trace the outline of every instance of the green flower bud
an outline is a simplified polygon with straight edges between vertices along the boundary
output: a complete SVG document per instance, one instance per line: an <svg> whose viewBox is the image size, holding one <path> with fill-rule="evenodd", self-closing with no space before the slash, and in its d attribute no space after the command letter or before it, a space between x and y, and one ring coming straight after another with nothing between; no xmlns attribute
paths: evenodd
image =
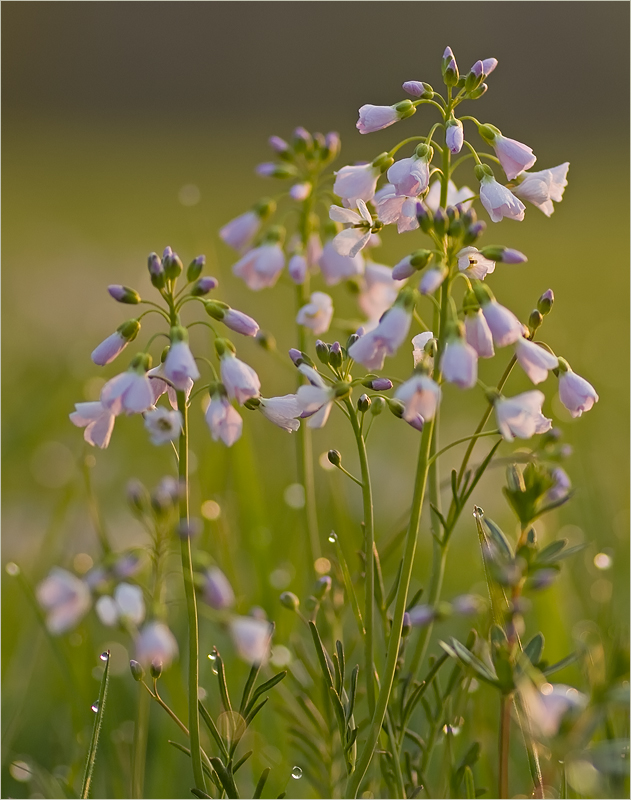
<svg viewBox="0 0 631 800"><path fill-rule="evenodd" d="M341 346L339 342L335 342L331 346L329 350L329 362L330 366L334 369L339 369L342 365L344 356L343 355Z"/></svg>
<svg viewBox="0 0 631 800"><path fill-rule="evenodd" d="M406 99L394 105L394 108L397 112L401 120L410 117L416 113L416 108L410 100Z"/></svg>
<svg viewBox="0 0 631 800"><path fill-rule="evenodd" d="M421 143L415 148L415 152L416 156L420 159L425 159L430 160L430 153L433 154L431 149L426 143Z"/></svg>
<svg viewBox="0 0 631 800"><path fill-rule="evenodd" d="M330 463L338 468L342 462L342 458L340 452L337 450L332 449L328 451L327 457Z"/></svg>
<svg viewBox="0 0 631 800"><path fill-rule="evenodd" d="M294 593L290 592L283 592L280 596L280 601L283 606L288 609L293 611L297 611L300 605L300 600Z"/></svg>
<svg viewBox="0 0 631 800"><path fill-rule="evenodd" d="M315 344L316 355L321 362L325 365L329 363L329 354L330 348L328 344L323 341L318 339Z"/></svg>
<svg viewBox="0 0 631 800"><path fill-rule="evenodd" d="M127 498L129 503L133 509L141 513L145 512L149 509L150 499L149 492L141 482L135 479L131 479L127 485Z"/></svg>
<svg viewBox="0 0 631 800"><path fill-rule="evenodd" d="M137 661L132 659L130 662L130 669L133 677L135 681L140 682L143 678L145 673L144 669L141 664Z"/></svg>
<svg viewBox="0 0 631 800"><path fill-rule="evenodd" d="M137 291L132 288L120 285L109 285L108 290L111 297L117 301L124 304L138 304L141 302L141 298Z"/></svg>
<svg viewBox="0 0 631 800"><path fill-rule="evenodd" d="M156 658L152 662L150 666L150 673L153 679L158 680L162 673L163 665L161 659Z"/></svg>
<svg viewBox="0 0 631 800"><path fill-rule="evenodd" d="M244 406L246 408L249 410L256 410L260 406L261 402L260 398L256 397L252 397L245 401Z"/></svg>
<svg viewBox="0 0 631 800"><path fill-rule="evenodd" d="M363 414L367 412L371 405L371 398L366 394L362 394L359 399L357 405L359 412Z"/></svg>
<svg viewBox="0 0 631 800"><path fill-rule="evenodd" d="M183 270L183 265L179 257L176 253L172 253L163 259L163 264L165 275L168 279L173 280L177 279Z"/></svg>
<svg viewBox="0 0 631 800"><path fill-rule="evenodd" d="M488 89L488 85L486 83L482 83L478 88L474 90L469 94L469 98L473 100L479 99L483 95L485 94Z"/></svg>
<svg viewBox="0 0 631 800"><path fill-rule="evenodd" d="M385 407L386 403L385 399L382 397L374 397L372 401L370 410L373 416L377 416L382 413Z"/></svg>
<svg viewBox="0 0 631 800"><path fill-rule="evenodd" d="M485 142L489 144L493 144L497 136L501 134L500 130L494 126L489 124L483 124L478 127L478 131L479 135L483 138Z"/></svg>
<svg viewBox="0 0 631 800"><path fill-rule="evenodd" d="M271 352L276 351L277 347L275 337L270 332L259 330L256 335L255 339L260 346L265 350Z"/></svg>
<svg viewBox="0 0 631 800"><path fill-rule="evenodd" d="M430 251L425 249L420 249L413 253L410 257L410 265L414 267L415 269L420 270L426 266L432 258L434 254Z"/></svg>
<svg viewBox="0 0 631 800"><path fill-rule="evenodd" d="M187 269L187 281L191 283L197 280L200 276L203 269L205 265L205 256L202 255L195 258L189 265Z"/></svg>
<svg viewBox="0 0 631 800"><path fill-rule="evenodd" d="M276 202L270 198L262 198L253 208L253 210L263 221L275 213L276 209Z"/></svg>
<svg viewBox="0 0 631 800"><path fill-rule="evenodd" d="M402 401L395 399L391 398L387 398L386 401L389 409L397 418L402 418L404 411L405 407Z"/></svg>
<svg viewBox="0 0 631 800"><path fill-rule="evenodd" d="M487 165L479 164L474 167L474 174L478 181L481 181L485 177L494 177L493 170Z"/></svg>
<svg viewBox="0 0 631 800"><path fill-rule="evenodd" d="M152 363L152 358L150 354L146 353L139 353L131 360L129 369L133 369L139 372L146 372L151 369Z"/></svg>
<svg viewBox="0 0 631 800"><path fill-rule="evenodd" d="M537 303L537 308L543 316L547 315L551 311L554 301L554 295L553 290L549 289L540 297Z"/></svg>
<svg viewBox="0 0 631 800"><path fill-rule="evenodd" d="M221 301L216 301L205 301L204 306L206 313L214 319L219 321L223 320L225 314L230 308L227 304Z"/></svg>
<svg viewBox="0 0 631 800"><path fill-rule="evenodd" d="M474 314L479 310L480 306L474 291L467 291L463 297L462 306L463 312L466 314Z"/></svg>
<svg viewBox="0 0 631 800"><path fill-rule="evenodd" d="M319 600L321 600L328 594L331 589L332 583L332 579L328 574L319 578L316 583L315 587L314 592L315 597Z"/></svg>
<svg viewBox="0 0 631 800"><path fill-rule="evenodd" d="M394 159L387 152L383 152L372 162L372 166L378 169L382 172L385 172L394 163Z"/></svg>
<svg viewBox="0 0 631 800"><path fill-rule="evenodd" d="M122 324L116 331L121 334L122 337L129 341L131 341L136 338L141 327L139 321L136 319L130 319Z"/></svg>
<svg viewBox="0 0 631 800"><path fill-rule="evenodd" d="M532 333L533 333L539 328L543 321L543 315L536 309L531 312L528 322L528 325Z"/></svg>

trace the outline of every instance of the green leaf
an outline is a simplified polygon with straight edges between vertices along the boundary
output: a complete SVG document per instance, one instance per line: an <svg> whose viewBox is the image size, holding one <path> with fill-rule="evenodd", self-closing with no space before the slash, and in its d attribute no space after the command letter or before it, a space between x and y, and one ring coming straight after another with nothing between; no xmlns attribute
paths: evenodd
<svg viewBox="0 0 631 800"><path fill-rule="evenodd" d="M240 705L239 712L243 715L250 699L251 693L259 673L260 669L260 663L258 664L253 664L245 684Z"/></svg>
<svg viewBox="0 0 631 800"><path fill-rule="evenodd" d="M486 517L482 517L482 522L488 535L489 540L494 544L496 549L503 559L512 561L514 556L509 541L503 532L494 521Z"/></svg>
<svg viewBox="0 0 631 800"><path fill-rule="evenodd" d="M447 524L445 519L442 513L438 509L435 505L430 502L429 504L432 511L438 518L444 530L448 529L447 528Z"/></svg>
<svg viewBox="0 0 631 800"><path fill-rule="evenodd" d="M224 742L213 720L209 713L203 705L201 701L198 701L198 708L202 719L206 725L211 735L217 744L226 761L229 757L228 751Z"/></svg>
<svg viewBox="0 0 631 800"><path fill-rule="evenodd" d="M390 591L385 601L385 610L387 610L394 601L396 596L401 575L402 565L402 559L399 564L399 565L395 579Z"/></svg>
<svg viewBox="0 0 631 800"><path fill-rule="evenodd" d="M253 720L263 707L268 702L269 698L266 698L263 700L249 712L245 719L246 727L250 725Z"/></svg>
<svg viewBox="0 0 631 800"><path fill-rule="evenodd" d="M495 687L499 686L497 675L493 674L485 664L458 641L452 638L449 646L439 640L439 645L450 655L473 669L480 678Z"/></svg>
<svg viewBox="0 0 631 800"><path fill-rule="evenodd" d="M323 677L328 687L333 688L333 675L329 666L326 653L316 626L313 621L309 621L309 625L316 650L316 652L321 669Z"/></svg>
<svg viewBox="0 0 631 800"><path fill-rule="evenodd" d="M565 668L579 659L580 655L579 651L575 651L563 659L543 669L542 672L545 676L551 675Z"/></svg>
<svg viewBox="0 0 631 800"><path fill-rule="evenodd" d="M210 760L213 767L215 769L228 798L239 798L239 794L233 778L230 772L226 768L220 758L215 757L211 757Z"/></svg>
<svg viewBox="0 0 631 800"><path fill-rule="evenodd" d="M217 788L221 788L216 773L213 772L205 762L202 762L202 767L204 771L217 787ZM167 743L173 746L178 750L186 754L190 759L191 755L190 749L179 743L172 740L167 740Z"/></svg>
<svg viewBox="0 0 631 800"><path fill-rule="evenodd" d="M346 710L345 718L347 725L354 713L354 707L355 703L359 669L359 665L356 665L351 674L349 694Z"/></svg>
<svg viewBox="0 0 631 800"><path fill-rule="evenodd" d="M568 543L568 539L560 539L552 542L545 547L541 549L537 556L536 561L540 563L549 563L549 559L553 560L556 555L566 547Z"/></svg>
<svg viewBox="0 0 631 800"><path fill-rule="evenodd" d="M345 674L345 661L343 645L340 640L336 640L336 650L339 663L340 677L341 688L344 684Z"/></svg>
<svg viewBox="0 0 631 800"><path fill-rule="evenodd" d="M216 656L214 663L214 665L217 671L217 677L222 703L226 712L232 712L232 707L229 695L226 679L225 669L222 658L215 647L214 652Z"/></svg>
<svg viewBox="0 0 631 800"><path fill-rule="evenodd" d="M476 797L475 784L473 774L471 769L469 766L465 766L464 771L464 779L466 798L470 798L475 799Z"/></svg>
<svg viewBox="0 0 631 800"><path fill-rule="evenodd" d="M252 750L248 751L233 765L232 770L234 775L247 761L253 754Z"/></svg>
<svg viewBox="0 0 631 800"><path fill-rule="evenodd" d="M245 709L245 716L249 713L259 698L283 680L287 675L287 669L278 673L258 687L253 693Z"/></svg>
<svg viewBox="0 0 631 800"><path fill-rule="evenodd" d="M260 777L253 794L253 798L261 798L262 792L270 772L272 768L267 767L263 771Z"/></svg>
<svg viewBox="0 0 631 800"><path fill-rule="evenodd" d="M544 647L545 641L543 634L540 632L531 639L524 648L524 653L528 658L533 666L535 666L540 662Z"/></svg>
<svg viewBox="0 0 631 800"><path fill-rule="evenodd" d="M211 798L211 800L212 800L212 796L207 794L201 790L200 790L196 788L191 788L190 790L193 795L199 798Z"/></svg>
<svg viewBox="0 0 631 800"><path fill-rule="evenodd" d="M80 797L84 800L88 798L92 779L101 728L103 719L109 679L110 655L110 650L106 651L105 667L101 681L99 695L96 706L96 710L91 741L86 762Z"/></svg>

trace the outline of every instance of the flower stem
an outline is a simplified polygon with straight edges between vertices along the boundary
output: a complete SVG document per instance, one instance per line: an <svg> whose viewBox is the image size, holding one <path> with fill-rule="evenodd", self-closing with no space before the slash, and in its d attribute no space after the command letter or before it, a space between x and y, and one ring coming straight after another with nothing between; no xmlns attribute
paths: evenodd
<svg viewBox="0 0 631 800"><path fill-rule="evenodd" d="M186 536L181 539L181 555L189 634L188 701L191 756L195 785L197 789L205 792L206 788L201 759L198 699L198 623L197 608L193 578L192 558L190 537ZM189 516L188 448L188 412L185 394L182 390L177 392L178 407L183 421L179 444L178 474L181 493L179 507L180 523L188 524Z"/></svg>
<svg viewBox="0 0 631 800"><path fill-rule="evenodd" d="M138 700L138 706L137 719L134 728L133 750L132 763L132 788L131 797L135 799L144 797L144 783L146 756L148 733L148 727L150 704L150 697L144 692L140 692Z"/></svg>
<svg viewBox="0 0 631 800"><path fill-rule="evenodd" d="M422 506L426 488L430 447L433 430L433 421L429 421L422 430L414 492L409 523L406 535L401 573L395 604L394 616L388 646L386 664L380 690L378 695L367 738L354 771L348 778L345 796L349 798L355 798L372 759L385 716L393 684L399 652L403 619L405 611L415 554Z"/></svg>
<svg viewBox="0 0 631 800"><path fill-rule="evenodd" d="M356 439L361 471L363 508L364 513L365 585L365 663L367 698L369 713L372 717L375 710L374 662L374 579L375 569L374 546L374 521L371 483L365 442L357 417L357 413L349 398L345 402Z"/></svg>
<svg viewBox="0 0 631 800"><path fill-rule="evenodd" d="M502 694L500 702L500 720L499 743L499 778L498 795L500 799L508 798L508 773L510 722L510 711L511 699L509 695Z"/></svg>

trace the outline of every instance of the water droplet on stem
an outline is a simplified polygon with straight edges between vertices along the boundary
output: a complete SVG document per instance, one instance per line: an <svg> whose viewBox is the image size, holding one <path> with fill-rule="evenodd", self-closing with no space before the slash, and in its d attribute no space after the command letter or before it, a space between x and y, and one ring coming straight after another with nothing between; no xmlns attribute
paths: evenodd
<svg viewBox="0 0 631 800"><path fill-rule="evenodd" d="M292 778L296 779L297 780L301 778L303 773L301 768L297 766L294 766L291 773Z"/></svg>

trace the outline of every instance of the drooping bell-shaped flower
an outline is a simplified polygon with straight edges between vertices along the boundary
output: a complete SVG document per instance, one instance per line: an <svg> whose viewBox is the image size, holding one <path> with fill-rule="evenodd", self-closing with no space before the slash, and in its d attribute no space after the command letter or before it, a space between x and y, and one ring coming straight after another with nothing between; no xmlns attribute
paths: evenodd
<svg viewBox="0 0 631 800"><path fill-rule="evenodd" d="M289 432L297 431L300 426L299 421L304 410L303 406L298 398L297 394L289 394L284 396L265 398L261 397L258 409L263 415L267 419L279 427Z"/></svg>
<svg viewBox="0 0 631 800"><path fill-rule="evenodd" d="M365 202L371 201L375 194L376 185L381 173L380 169L369 162L368 164L346 166L335 173L336 177L332 192L343 199L345 206L353 207L357 205L357 200L361 198Z"/></svg>
<svg viewBox="0 0 631 800"><path fill-rule="evenodd" d="M565 359L560 358L558 361L559 371L559 397L562 403L568 410L573 418L580 417L582 413L590 410L599 398L593 386L586 380L572 371L568 363Z"/></svg>
<svg viewBox="0 0 631 800"><path fill-rule="evenodd" d="M363 278L360 282L360 293L358 299L359 306L370 322L376 324L384 313L392 306L396 299L398 291L391 267L367 261Z"/></svg>
<svg viewBox="0 0 631 800"><path fill-rule="evenodd" d="M165 623L153 621L144 625L137 637L135 643L135 649L136 659L143 667L147 668L153 664L158 665L163 669L167 669L178 654L178 647L176 639Z"/></svg>
<svg viewBox="0 0 631 800"><path fill-rule="evenodd" d="M140 324L137 320L133 319L125 322L112 334L97 346L91 354L91 358L94 363L100 366L104 366L112 362L127 346L137 335L140 328Z"/></svg>
<svg viewBox="0 0 631 800"><path fill-rule="evenodd" d="M530 147L513 139L503 136L495 126L486 124L479 126L478 130L483 139L493 147L497 157L509 180L513 180L522 172L533 166L536 161L536 157Z"/></svg>
<svg viewBox="0 0 631 800"><path fill-rule="evenodd" d="M440 367L445 380L458 386L462 389L472 388L477 383L477 364L478 356L476 350L466 342L464 327L459 326L453 335L448 335L441 358Z"/></svg>
<svg viewBox="0 0 631 800"><path fill-rule="evenodd" d="M524 172L519 176L520 182L512 190L516 196L533 204L549 217L554 211L553 201L558 202L562 200L564 191L567 185L567 173L569 169L569 161L558 166L537 172Z"/></svg>
<svg viewBox="0 0 631 800"><path fill-rule="evenodd" d="M318 262L326 284L330 286L335 285L341 281L354 276L362 274L365 268L364 256L360 252L354 257L340 255L335 246L332 239L324 245L322 253Z"/></svg>
<svg viewBox="0 0 631 800"><path fill-rule="evenodd" d="M243 279L249 288L254 291L274 287L285 265L285 255L278 241L269 241L251 250L233 266L232 270L234 275Z"/></svg>
<svg viewBox="0 0 631 800"><path fill-rule="evenodd" d="M515 354L518 362L533 383L536 385L544 381L547 377L549 371L558 367L558 358L549 352L541 346L527 339L521 337L516 341L515 350Z"/></svg>
<svg viewBox="0 0 631 800"><path fill-rule="evenodd" d="M216 392L211 396L210 401L205 413L205 419L214 441L222 441L226 446L230 447L240 438L242 431L242 418L238 412L223 394Z"/></svg>
<svg viewBox="0 0 631 800"><path fill-rule="evenodd" d="M49 574L37 587L35 592L39 604L45 613L46 617L46 626L51 634L58 635L70 630L83 618L90 608L92 601L89 587L85 582L66 570L54 566Z"/></svg>
<svg viewBox="0 0 631 800"><path fill-rule="evenodd" d="M404 403L403 417L407 422L415 421L419 414L425 421L431 420L434 416L441 399L441 390L437 383L423 373L416 373L410 379L399 386L395 393L395 397Z"/></svg>
<svg viewBox="0 0 631 800"><path fill-rule="evenodd" d="M69 415L71 422L78 427L84 427L84 440L92 445L103 449L108 446L114 426L116 415L99 401L85 402L75 404L75 411Z"/></svg>
<svg viewBox="0 0 631 800"><path fill-rule="evenodd" d="M170 333L171 344L164 363L164 377L179 391L186 391L191 381L199 380L200 374L188 344L188 330L182 326L173 326Z"/></svg>
<svg viewBox="0 0 631 800"><path fill-rule="evenodd" d="M361 134L365 134L381 130L397 122L402 119L415 113L416 109L410 101L406 100L399 103L393 106L377 106L370 104L363 105L359 110L359 118L355 126Z"/></svg>
<svg viewBox="0 0 631 800"><path fill-rule="evenodd" d="M393 356L406 338L410 327L414 302L414 295L410 290L404 289L400 293L393 307L384 314L376 328L366 333L349 347L349 356L370 370L381 370L386 356Z"/></svg>
<svg viewBox="0 0 631 800"><path fill-rule="evenodd" d="M128 370L114 377L104 385L101 391L100 403L115 415L125 412L126 414L141 413L149 409L154 403L153 393L147 371L151 365L151 358L148 354L140 353L132 361Z"/></svg>
<svg viewBox="0 0 631 800"><path fill-rule="evenodd" d="M495 299L490 289L482 283L478 283L473 287L476 297L480 305L486 322L492 334L495 344L499 347L503 347L518 341L523 335L524 326L511 311L498 303Z"/></svg>
<svg viewBox="0 0 631 800"><path fill-rule="evenodd" d="M510 398L500 397L494 401L497 423L501 434L505 440L511 441L515 438L529 439L536 434L544 433L551 429L552 421L544 417L541 410L545 397L543 393L537 390L533 390Z"/></svg>
<svg viewBox="0 0 631 800"><path fill-rule="evenodd" d="M254 210L250 210L232 220L222 227L219 232L220 238L228 245L237 251L242 252L248 248L261 228L262 223L262 219Z"/></svg>
<svg viewBox="0 0 631 800"><path fill-rule="evenodd" d="M273 626L266 620L245 616L235 616L230 620L229 627L230 634L239 656L249 664L264 664L269 658L271 638L273 631Z"/></svg>
<svg viewBox="0 0 631 800"><path fill-rule="evenodd" d="M511 191L504 186L498 183L492 175L484 174L481 179L480 188L480 201L491 218L492 222L499 222L502 218L514 219L518 221L522 221L525 214L525 205Z"/></svg>
<svg viewBox="0 0 631 800"><path fill-rule="evenodd" d="M212 566L205 572L202 593L203 600L212 608L219 610L230 608L235 604L235 595L231 585L228 579L222 571L217 566Z"/></svg>
<svg viewBox="0 0 631 800"><path fill-rule="evenodd" d="M333 315L333 303L332 299L328 294L321 292L313 292L310 297L310 302L300 309L296 318L297 323L311 329L315 335L320 335L324 333L329 329Z"/></svg>
<svg viewBox="0 0 631 800"><path fill-rule="evenodd" d="M490 358L494 356L494 351L492 333L480 308L466 312L464 324L465 328L466 340L475 350L480 358Z"/></svg>
<svg viewBox="0 0 631 800"><path fill-rule="evenodd" d="M260 380L253 368L237 358L230 349L226 348L221 357L221 364L220 369L222 382L230 399L235 399L242 405L250 398L258 397L260 392Z"/></svg>
<svg viewBox="0 0 631 800"><path fill-rule="evenodd" d="M432 153L431 148L420 144L414 156L398 160L388 169L387 174L388 181L394 186L397 195L401 195L409 197L415 197L426 191L429 185L429 163Z"/></svg>
<svg viewBox="0 0 631 800"><path fill-rule="evenodd" d="M459 153L464 143L464 129L461 121L456 119L448 120L445 135L445 141L449 151L453 154Z"/></svg>

